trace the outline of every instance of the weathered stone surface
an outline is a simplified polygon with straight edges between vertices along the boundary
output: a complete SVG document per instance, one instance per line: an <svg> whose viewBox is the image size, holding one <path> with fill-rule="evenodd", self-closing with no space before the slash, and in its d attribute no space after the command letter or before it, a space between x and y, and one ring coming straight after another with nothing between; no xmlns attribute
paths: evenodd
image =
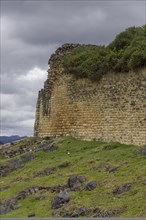
<svg viewBox="0 0 146 220"><path fill-rule="evenodd" d="M47 197L44 195L38 195L40 196L36 197L36 200L43 200Z"/></svg>
<svg viewBox="0 0 146 220"><path fill-rule="evenodd" d="M6 165L0 164L0 174L2 177L7 176L7 175L10 171L10 167L9 169L8 165Z"/></svg>
<svg viewBox="0 0 146 220"><path fill-rule="evenodd" d="M59 165L58 164L58 168L65 168L69 166L70 164L70 162L65 162L63 163Z"/></svg>
<svg viewBox="0 0 146 220"><path fill-rule="evenodd" d="M29 212L28 217L35 217L35 213L30 213Z"/></svg>
<svg viewBox="0 0 146 220"><path fill-rule="evenodd" d="M10 169L13 170L20 168L24 165L23 164L21 160L16 158L12 158L14 159L8 160L8 161Z"/></svg>
<svg viewBox="0 0 146 220"><path fill-rule="evenodd" d="M18 200L22 200L26 198L27 196L32 195L40 191L46 190L50 190L50 188L49 187L37 186L31 186L21 191L16 195L15 199Z"/></svg>
<svg viewBox="0 0 146 220"><path fill-rule="evenodd" d="M3 164L5 165L1 164L0 165L0 173L2 177L7 176L10 172L22 167L23 166L23 162L19 159L15 158L8 160L8 164Z"/></svg>
<svg viewBox="0 0 146 220"><path fill-rule="evenodd" d="M129 183L127 183L123 185L118 187L113 190L113 194L120 194L130 190L131 186L131 184Z"/></svg>
<svg viewBox="0 0 146 220"><path fill-rule="evenodd" d="M30 180L30 178L23 178L22 180L25 182L29 182Z"/></svg>
<svg viewBox="0 0 146 220"><path fill-rule="evenodd" d="M118 145L116 146L117 145L112 146L114 145L105 145L105 147L104 145L102 149L103 151L110 150L114 149L118 147Z"/></svg>
<svg viewBox="0 0 146 220"><path fill-rule="evenodd" d="M52 146L47 146L43 147L43 151L45 152L49 152L54 151L58 149L58 146L54 145L50 145Z"/></svg>
<svg viewBox="0 0 146 220"><path fill-rule="evenodd" d="M106 74L101 78L100 82L93 82L87 79L76 79L71 75L65 73L61 63L63 56L68 53L74 48L81 46L77 44L67 44L59 48L51 57L49 61L50 69L48 70L49 76L44 84L44 88L39 93L36 112L35 129L35 135L40 137L51 136L49 137L65 135L70 135L77 138L89 140L117 141L121 143L140 145L145 143L145 116L144 101L145 87L144 85L146 72L145 68L136 72L122 73L115 74L111 73Z"/></svg>
<svg viewBox="0 0 146 220"><path fill-rule="evenodd" d="M134 153L139 154L146 156L146 145L144 145L143 148L142 148L138 150L134 151Z"/></svg>
<svg viewBox="0 0 146 220"><path fill-rule="evenodd" d="M0 152L1 156L7 158L12 158L22 154L22 159L24 163L27 162L32 161L30 160L34 159L34 156L32 152L34 152L45 149L50 149L50 151L55 150L57 149L53 146L52 148L51 144L53 141L55 139L50 137L49 139L45 139L37 138L33 140L28 139L28 140L25 141L25 143L21 143L20 146L15 147L15 144L17 144L16 142L13 147L11 144L6 144L1 147ZM21 157L20 158L21 160Z"/></svg>
<svg viewBox="0 0 146 220"><path fill-rule="evenodd" d="M2 186L4 187L0 187L0 191L2 191L6 190L10 188L10 186Z"/></svg>
<svg viewBox="0 0 146 220"><path fill-rule="evenodd" d="M86 177L82 176L74 175L70 177L69 176L68 183L68 189L69 187L71 191L82 191L80 190L84 189L85 185Z"/></svg>
<svg viewBox="0 0 146 220"><path fill-rule="evenodd" d="M114 172L120 168L120 166L111 166L110 164L106 163L102 163L101 166L102 167L106 170L104 171L110 172L108 173Z"/></svg>
<svg viewBox="0 0 146 220"><path fill-rule="evenodd" d="M24 199L28 196L32 195L36 193L41 192L41 193L49 190L51 191L51 187L39 186L32 186L25 188L26 189L20 191L14 198L5 200L1 200L0 203L1 208L0 210L0 214L5 214L15 209L18 209L19 207L19 205L17 204L19 200L23 200ZM40 200L45 199L45 195L41 195L37 198Z"/></svg>
<svg viewBox="0 0 146 220"><path fill-rule="evenodd" d="M19 208L17 204L17 200L15 199L11 199L2 201L1 202L0 206L1 204L0 214L5 214L11 211L12 210Z"/></svg>
<svg viewBox="0 0 146 220"><path fill-rule="evenodd" d="M106 170L110 173L113 172L114 172L120 167L118 166L114 167L111 167Z"/></svg>
<svg viewBox="0 0 146 220"><path fill-rule="evenodd" d="M57 168L55 167L51 167L53 168L45 168L44 170L40 171L35 174L35 177L42 176L47 176L52 174L56 172Z"/></svg>
<svg viewBox="0 0 146 220"><path fill-rule="evenodd" d="M25 199L26 195L27 194L25 190L20 192L19 192L17 196L15 197L18 201L19 200Z"/></svg>
<svg viewBox="0 0 146 220"><path fill-rule="evenodd" d="M63 191L61 192L55 196L51 203L52 209L56 209L60 208L63 204L69 202L70 198L71 198L70 194L66 191Z"/></svg>
<svg viewBox="0 0 146 220"><path fill-rule="evenodd" d="M41 176L45 176L50 175L56 172L57 171L57 167L58 168L62 169L68 167L70 163L69 162L65 162L61 164L56 167L49 168L47 167L44 169L38 172L34 175L36 177Z"/></svg>
<svg viewBox="0 0 146 220"><path fill-rule="evenodd" d="M63 206L62 208L53 211L53 216L61 217L66 218L73 218L84 217L95 218L99 217L102 218L107 217L105 218L114 217L123 212L126 210L126 207L121 207L109 210L103 210L97 207L97 208L92 209L88 209L84 207L77 208L72 211L70 211L66 210Z"/></svg>
<svg viewBox="0 0 146 220"><path fill-rule="evenodd" d="M12 158L7 161L7 164L0 164L0 172L1 176L6 176L11 172L22 167L27 163L31 161L36 157L33 152L28 152L18 157L20 158L15 158L13 154ZM58 168L62 169L68 166L69 166L70 163L69 162L65 162L61 164L60 164L56 167L48 168L48 167L43 170L38 172L35 176L40 176L49 175L55 173L57 169ZM58 149L58 146L53 144L48 145L47 146L45 141L45 144L40 145L40 141L38 144L38 146L32 147L30 147L29 151L35 151L42 150L46 152L46 153L50 152L55 151ZM5 155L7 151L4 151L3 154ZM26 181L29 181L27 178ZM51 141L52 143L52 138Z"/></svg>
<svg viewBox="0 0 146 220"><path fill-rule="evenodd" d="M23 163L26 163L34 159L35 158L34 154L30 153L27 153L25 154L20 157Z"/></svg>
<svg viewBox="0 0 146 220"><path fill-rule="evenodd" d="M92 181L88 183L87 182L86 189L90 191L96 188L97 185L96 181Z"/></svg>
<svg viewBox="0 0 146 220"><path fill-rule="evenodd" d="M26 163L27 163L34 159L35 157L35 155L31 152L30 152L23 154L23 155L18 158L19 157L14 157L14 154L12 157L10 156L11 159L10 159L6 161L8 162L4 164L0 164L0 172L1 176L6 176L11 172L16 170L17 169L22 168L25 164ZM5 156L9 158L7 154L6 155L7 150L5 153L5 151L3 152Z"/></svg>
<svg viewBox="0 0 146 220"><path fill-rule="evenodd" d="M18 193L14 198L6 200L1 200L0 203L1 207L0 212L0 214L5 214L15 209L18 209L19 207L19 205L17 204L19 200L23 200L24 199L28 196L32 195L39 192L40 191L42 192L47 190L51 190L50 187L40 186L32 186L28 187ZM43 194L41 197L40 195L40 200L45 198L44 197Z"/></svg>
<svg viewBox="0 0 146 220"><path fill-rule="evenodd" d="M67 189L68 187L68 185L66 184L64 185L60 185L52 186L51 185L50 190L53 194L55 192L56 193L60 193L58 192L63 191Z"/></svg>
<svg viewBox="0 0 146 220"><path fill-rule="evenodd" d="M88 209L85 208L85 207L81 207L72 211L68 211L64 210L59 211L59 215L62 217L67 218L77 218L81 216L86 216L87 212L88 214ZM57 214L55 212L52 214Z"/></svg>

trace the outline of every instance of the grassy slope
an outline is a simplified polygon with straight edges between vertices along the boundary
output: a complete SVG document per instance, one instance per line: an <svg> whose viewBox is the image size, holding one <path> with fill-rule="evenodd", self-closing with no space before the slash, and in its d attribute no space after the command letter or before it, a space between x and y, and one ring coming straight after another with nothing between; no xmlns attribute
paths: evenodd
<svg viewBox="0 0 146 220"><path fill-rule="evenodd" d="M66 137L56 141L59 148L59 150L48 153L41 151L35 152L36 158L30 162L29 162L22 168L12 172L6 177L1 177L1 186L10 185L10 188L1 192L1 199L8 199L13 197L20 191L29 186L35 185L52 186L66 183L70 175L75 174L80 174L86 176L88 181L96 180L98 184L96 188L92 191L72 192L71 200L66 204L66 208L70 210L80 207L92 208L97 207L101 208L105 210L115 208L126 206L128 209L116 217L142 217L146 216L144 203L146 196L144 189L145 186L143 182L146 178L145 173L145 160L144 156L132 153L137 147L132 145L125 145L117 143L109 143L108 145L112 146L112 150L102 150L103 146L108 144L99 142L94 141L90 142L76 140L70 137ZM46 200L36 200L36 197L39 193L28 197L18 203L21 207L0 217L12 218L17 217L26 218L29 212L36 212L36 218L52 217L51 200L56 194L46 191ZM67 161L67 162L71 162L70 166L62 169L57 169L57 172L48 176L39 177L33 178L34 173L47 167L53 167ZM124 193L117 195L112 195L112 190L125 183L132 183L132 186L130 190ZM103 163L107 163L112 166L120 166L120 168L114 172L108 173L104 168ZM26 182L23 181L19 178L30 178L30 181ZM93 170L92 167L99 167L99 170ZM66 154L69 150L70 155ZM1 161L5 162L2 158ZM97 160L98 157L101 160Z"/></svg>

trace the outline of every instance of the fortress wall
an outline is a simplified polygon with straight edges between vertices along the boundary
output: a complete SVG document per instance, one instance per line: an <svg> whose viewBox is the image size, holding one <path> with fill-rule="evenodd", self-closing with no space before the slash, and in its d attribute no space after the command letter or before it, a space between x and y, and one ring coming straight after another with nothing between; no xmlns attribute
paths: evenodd
<svg viewBox="0 0 146 220"><path fill-rule="evenodd" d="M58 69L52 67L50 80L45 81L44 89L40 91L37 106L35 128L35 135L41 137L48 136L71 135L77 138L88 140L94 140L92 139L107 141L117 141L122 143L139 145L143 145L146 141L146 127L145 94L146 68L136 73L131 72L127 73L121 73L117 74L109 73L103 76L99 82L93 82L87 79L75 79L73 76L64 74L61 70L59 65ZM53 76L58 72L60 72L54 80Z"/></svg>

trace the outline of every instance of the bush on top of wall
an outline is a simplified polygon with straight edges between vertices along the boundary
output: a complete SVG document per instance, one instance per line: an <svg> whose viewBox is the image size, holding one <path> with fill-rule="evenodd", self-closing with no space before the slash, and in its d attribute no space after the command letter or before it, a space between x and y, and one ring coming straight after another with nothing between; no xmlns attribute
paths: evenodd
<svg viewBox="0 0 146 220"><path fill-rule="evenodd" d="M65 55L62 62L64 69L67 74L73 74L77 78L88 78L92 80L100 80L101 76L108 72L112 72L116 73L121 72L127 72L131 70L136 70L145 66L146 66L146 25L140 27L131 27L117 35L113 42L112 42L107 46L95 46L89 45L85 46L81 46L72 50L71 53Z"/></svg>

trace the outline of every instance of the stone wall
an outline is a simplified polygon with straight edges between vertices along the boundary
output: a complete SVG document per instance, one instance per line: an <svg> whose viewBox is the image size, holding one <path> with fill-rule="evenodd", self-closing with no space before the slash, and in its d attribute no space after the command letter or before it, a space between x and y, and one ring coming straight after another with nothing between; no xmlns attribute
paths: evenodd
<svg viewBox="0 0 146 220"><path fill-rule="evenodd" d="M63 55L70 52L74 47L78 47L80 45L69 45L67 44L58 49L55 54L52 55L49 61L50 68L48 72L48 78L44 85L44 88L39 93L37 105L35 127L35 135L40 137L49 136L70 135L77 138L89 140L117 141L123 143L139 145L143 145L145 141L146 128L145 95L146 69L140 70L138 72L120 73L117 74L109 73L103 76L99 82L93 82L87 79L76 79L71 75L65 74L61 64L61 60Z"/></svg>

